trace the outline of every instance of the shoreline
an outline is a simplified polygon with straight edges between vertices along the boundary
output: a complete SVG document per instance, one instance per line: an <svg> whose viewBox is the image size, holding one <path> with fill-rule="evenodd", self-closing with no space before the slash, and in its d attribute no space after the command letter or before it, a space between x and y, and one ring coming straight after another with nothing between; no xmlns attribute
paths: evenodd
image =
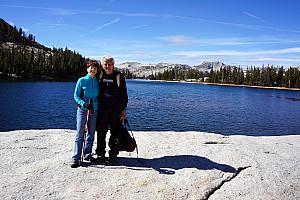
<svg viewBox="0 0 300 200"><path fill-rule="evenodd" d="M269 89L284 90L296 91L300 91L300 88L293 88L279 87L275 87L261 86L257 86L243 85L227 84L214 83L210 83L209 83L202 82L198 84L202 84L214 85L223 86L238 87L256 88L263 89ZM195 83L197 83L196 81Z"/></svg>
<svg viewBox="0 0 300 200"><path fill-rule="evenodd" d="M160 80L140 79L125 79L128 80L133 80L146 81L161 82L180 83L200 84L211 85L223 86L234 87L244 87L249 88L268 89L285 90L290 91L300 91L300 88L296 88L278 87L258 86L244 85L226 84L218 83L200 82L186 81L182 80L176 81ZM70 79L63 79L47 77L36 78L34 79L30 79L19 77L15 77L9 76L11 77L1 76L3 74L0 74L0 82L73 82L75 81L76 83L76 79L68 78Z"/></svg>
<svg viewBox="0 0 300 200"><path fill-rule="evenodd" d="M221 86L236 87L256 88L261 89L272 89L281 90L296 91L300 91L300 88L294 88L278 87L274 87L260 86L242 85L228 84L216 83L202 82L184 81L175 81L159 80L141 79L126 79L129 80L142 80L146 81L161 82L178 83L185 83L196 84L213 85Z"/></svg>
<svg viewBox="0 0 300 200"><path fill-rule="evenodd" d="M130 80L149 81L158 82L177 83L186 83L195 84L214 85L220 86L235 87L243 87L250 88L269 89L281 90L296 91L300 91L300 88L296 88L278 87L256 86L254 85L239 85L223 83L213 83L203 82L183 81L174 81L160 80L140 79L127 79L125 80ZM77 80L75 79L57 79L49 77L45 78L46 77L33 79L18 78L14 77L15 78L9 77L9 78L0 76L0 82L40 82L38 81L44 82L42 81L49 82L73 82Z"/></svg>

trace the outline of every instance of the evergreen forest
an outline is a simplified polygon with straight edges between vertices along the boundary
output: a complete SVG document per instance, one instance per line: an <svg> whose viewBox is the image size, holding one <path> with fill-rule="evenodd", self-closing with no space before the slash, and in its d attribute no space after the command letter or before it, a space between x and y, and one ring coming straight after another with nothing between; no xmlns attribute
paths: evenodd
<svg viewBox="0 0 300 200"><path fill-rule="evenodd" d="M75 80L86 73L84 66L87 60L77 52L69 50L66 46L66 49L53 47L52 49L44 46L36 42L34 36L30 34L27 36L21 28L18 29L5 22L3 19L0 19L0 72L3 74L9 75L10 77L34 80L36 79L59 80Z"/></svg>
<svg viewBox="0 0 300 200"><path fill-rule="evenodd" d="M254 86L275 87L300 88L300 72L299 68L295 68L291 67L287 69L284 69L283 66L276 66L276 67L267 65L269 66L262 66L261 68L255 67L250 67L245 70L239 67L233 66L221 67L220 70L212 70L209 72L203 72L196 69L183 70L177 69L166 70L162 73L159 73L148 76L147 79L156 80L161 80L176 81L185 80L215 83L225 84L244 85Z"/></svg>

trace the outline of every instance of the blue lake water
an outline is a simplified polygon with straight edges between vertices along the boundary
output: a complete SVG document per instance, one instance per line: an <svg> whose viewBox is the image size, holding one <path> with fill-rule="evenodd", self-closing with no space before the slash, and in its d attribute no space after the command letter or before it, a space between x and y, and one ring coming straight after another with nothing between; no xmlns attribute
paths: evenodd
<svg viewBox="0 0 300 200"><path fill-rule="evenodd" d="M158 82L135 80L127 80L127 86L129 98L127 113L129 120L132 129L138 131L201 131L219 133L226 135L300 135L300 91L295 91L234 87L180 83ZM76 129L76 124L75 114L77 106L73 98L73 93L76 82L0 82L0 131L4 131L24 129L47 129L51 128L60 129Z"/></svg>

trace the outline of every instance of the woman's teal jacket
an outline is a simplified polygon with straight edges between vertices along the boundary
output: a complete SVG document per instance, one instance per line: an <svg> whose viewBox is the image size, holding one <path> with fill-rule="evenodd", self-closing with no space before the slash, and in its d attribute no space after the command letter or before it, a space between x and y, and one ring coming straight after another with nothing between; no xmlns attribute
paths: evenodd
<svg viewBox="0 0 300 200"><path fill-rule="evenodd" d="M88 73L86 76L79 78L76 85L74 94L74 98L77 103L82 109L87 110L84 106L85 103L89 103L89 99L92 99L93 104L93 108L94 110L98 110L98 101L99 87L99 83L96 77L91 77Z"/></svg>

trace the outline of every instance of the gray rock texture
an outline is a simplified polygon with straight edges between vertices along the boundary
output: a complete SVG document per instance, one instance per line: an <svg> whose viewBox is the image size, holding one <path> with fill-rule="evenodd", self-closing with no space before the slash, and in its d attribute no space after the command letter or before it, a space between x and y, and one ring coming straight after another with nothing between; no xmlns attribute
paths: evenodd
<svg viewBox="0 0 300 200"><path fill-rule="evenodd" d="M192 199L276 199L300 199L300 136L257 137L243 136L224 136L216 134L197 132L134 132L138 144L139 160L135 152L130 153L122 152L117 160L111 163L98 162L92 163L87 163L82 167L73 169L69 166L71 159L75 133L74 130L27 130L7 132L0 132L0 199L142 199Z"/></svg>

